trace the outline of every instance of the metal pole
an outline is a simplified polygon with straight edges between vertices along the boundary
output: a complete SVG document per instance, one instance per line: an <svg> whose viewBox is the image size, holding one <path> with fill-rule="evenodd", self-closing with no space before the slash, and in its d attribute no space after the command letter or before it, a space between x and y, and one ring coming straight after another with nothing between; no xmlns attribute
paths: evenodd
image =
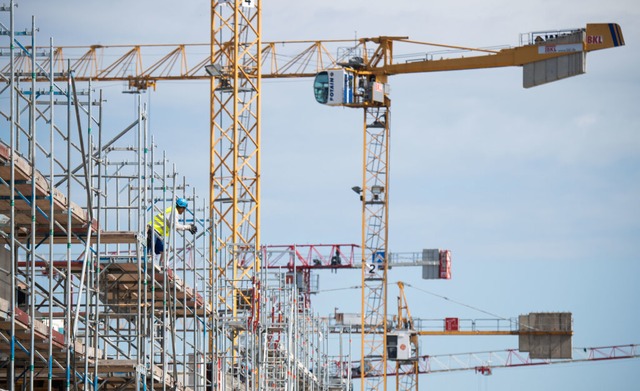
<svg viewBox="0 0 640 391"><path fill-rule="evenodd" d="M36 180L35 182L37 172L35 167L36 149L36 125L35 116L36 94L36 80L35 41L36 34L35 29L35 16L32 16L31 63L31 89L29 113L29 130L30 134L29 147L29 154L31 169L31 192L30 196L31 208L31 215L29 257L31 265L30 276L30 286L29 290L30 296L30 320L31 324L35 324L36 317L35 304L35 293L36 289L35 278L35 269L36 263L35 259L36 233ZM35 374L34 368L35 364L35 330L32 326L30 329L30 352L29 389L33 391Z"/></svg>
<svg viewBox="0 0 640 391"><path fill-rule="evenodd" d="M176 168L174 163L172 166L171 180L172 190L171 204L172 212L169 217L171 226L169 237L171 244L171 249L170 253L172 268L172 276L173 274L171 294L164 296L170 298L169 309L169 322L171 339L172 357L172 373L174 386L178 383L177 365L177 352L176 345L177 332L176 327L177 315L177 289L176 278L178 269L177 260L177 235L176 222L178 221L177 214L177 209L175 205L176 197ZM165 277L168 269L168 263L165 259ZM165 278L165 287L167 279ZM165 212L165 219L167 217ZM165 231L166 233L166 224Z"/></svg>
<svg viewBox="0 0 640 391"><path fill-rule="evenodd" d="M150 308L145 307L144 321L146 322L146 327L143 329L148 331L150 339L149 354L149 366L151 369L150 384L150 388L155 390L153 373L155 369L155 347L156 329L154 324L155 308L155 247L154 218L156 213L155 198L155 143L153 135L151 138L151 150L150 161L144 168L149 171L150 185L150 216L151 252L147 252L146 257L150 258L150 262L146 263L147 267L145 270L145 299L151 303ZM148 286L150 281L151 287Z"/></svg>
<svg viewBox="0 0 640 391"><path fill-rule="evenodd" d="M53 278L54 273L53 262L54 230L54 204L53 200L55 191L54 187L54 136L54 85L53 38L50 38L50 44L49 48L50 52L49 61L50 68L49 81L49 108L50 112L49 123L50 155L49 164L50 175L49 182L49 248L48 287L49 295L48 299L49 305L49 312L48 316L49 324L48 355L48 390L52 390L53 342L53 291L54 287Z"/></svg>
<svg viewBox="0 0 640 391"><path fill-rule="evenodd" d="M185 294L182 299L182 307L183 311L182 322L182 333L183 337L182 344L183 372L182 384L187 384L186 380L187 378L187 363L188 363L186 350L187 346L186 321L187 303L187 295ZM186 287L187 283L187 247L188 241L186 233L185 233L182 238L183 247L182 245L182 278ZM195 385L196 372L195 367L197 352L192 347L193 355L193 366L194 387ZM182 180L183 195L186 199L186 179L183 175ZM182 216L183 224L186 224L188 211L186 209ZM191 207L195 210L195 205L193 202ZM174 300L176 299L174 295Z"/></svg>
<svg viewBox="0 0 640 391"><path fill-rule="evenodd" d="M85 302L85 330L84 341L85 345L84 364L84 389L89 389L89 362L88 353L91 346L91 319L90 319L92 299L91 294L91 287L92 281L90 277L92 275L93 265L92 259L95 259L91 254L91 247L87 246L86 251L86 279ZM85 171L87 188L87 210L90 218L89 225L93 224L91 218L94 214L89 208L93 209L91 199L92 195L92 182L93 162L92 153L93 147L91 131L91 117L92 113L91 96L91 85L89 82L88 103L87 112L88 116L87 131L87 149L86 160L87 168ZM87 237L87 244L91 239ZM95 247L99 249L98 244L97 242Z"/></svg>
<svg viewBox="0 0 640 391"><path fill-rule="evenodd" d="M148 196L148 167L147 126L146 115L142 116L144 109L141 103L141 99L139 96L138 101L138 130L136 139L138 143L137 150L138 163L137 182L139 191L137 204L138 208L138 234L145 235L146 231ZM136 340L138 348L137 363L138 367L149 368L154 369L149 364L146 357L147 348L142 339L140 330L148 330L144 327L146 316L147 289L148 251L144 246L144 252L140 254L141 243L136 243L136 248L138 271L138 281L145 282L138 285L138 291L137 326ZM146 385L146 372L142 375L136 370L136 391L140 391L141 384ZM141 318L143 313L141 309L144 305L145 311L145 319ZM144 287L144 296L139 293ZM145 301L140 302L140 298Z"/></svg>
<svg viewBox="0 0 640 391"><path fill-rule="evenodd" d="M142 106L142 110L138 110L138 124L138 141L142 135L142 149L143 153L142 160L137 160L143 164L138 167L143 176L138 199L141 202L139 212L142 218L138 227L138 231L145 235L147 231L146 226L149 215L153 218L153 198L149 203L149 193L148 189L149 181L149 171L153 178L153 171L149 169L149 164L153 164L153 159L149 162L149 153L148 126L146 110L147 106ZM137 295L143 298L145 304L148 302L148 291L147 287L149 264L148 253L153 257L153 250L150 254L146 247L142 255L144 262L144 266L142 270L144 271L144 295ZM142 361L145 368L153 368L153 362L149 363L147 358L147 344L143 343L143 339L138 332L138 346L142 347ZM147 306L145 305L144 316L141 322L142 311L138 310L138 321L145 325L148 318ZM142 385L146 385L147 381L147 373L142 374L142 381L136 381L136 390L139 391ZM138 265L140 265L140 255L138 250ZM151 205L151 213L148 212L148 205ZM140 97L137 102L142 105L142 100ZM140 148L138 148L138 156L140 156ZM149 330L145 326L141 330ZM153 356L153 351L151 351L151 359ZM153 144L150 149L153 151ZM153 186L153 179L150 184ZM136 247L140 248L139 243ZM144 341L146 341L146 332L145 337ZM142 276L138 274L139 278Z"/></svg>
<svg viewBox="0 0 640 391"><path fill-rule="evenodd" d="M71 88L71 74L70 59L67 63L67 157L67 176L66 180L67 184L67 202L66 206L67 210L67 222L66 226L67 236L67 245L66 254L67 268L65 284L66 310L65 331L66 329L65 339L67 344L66 359L66 374L65 389L69 391L72 379L72 351L75 347L75 337L71 331L72 319L72 307L71 272L71 202L70 198L71 190L71 173L68 169L71 165L71 107L72 103Z"/></svg>
<svg viewBox="0 0 640 391"><path fill-rule="evenodd" d="M96 298L95 307L95 315L94 319L95 323L94 354L95 361L94 366L94 390L98 390L99 361L97 355L99 347L100 308L98 301L100 285L101 266L100 261L101 229L99 229L96 243L97 253L97 261L95 267L95 286L94 295ZM96 214L99 228L103 223L100 218L100 213L102 206L102 189L106 195L107 188L106 184L102 188L102 170L103 166L102 155L102 131L103 117L102 104L103 100L102 93L100 89L98 107L99 112L98 117L98 148L99 154L97 159L98 169L98 182L97 212ZM106 326L104 332L108 333L108 326ZM90 115L90 122L92 120ZM104 218L106 219L106 212ZM106 220L104 224L106 227ZM89 85L91 86L91 81Z"/></svg>
<svg viewBox="0 0 640 391"><path fill-rule="evenodd" d="M15 148L16 141L15 138L15 118L16 112L15 107L16 85L15 87L14 42L15 38L14 13L14 0L10 0L10 216L11 220L10 235L11 284L10 317L11 317L10 332L11 337L9 374L8 381L9 391L15 391L15 314L16 298L16 254L15 237L16 233L15 226Z"/></svg>

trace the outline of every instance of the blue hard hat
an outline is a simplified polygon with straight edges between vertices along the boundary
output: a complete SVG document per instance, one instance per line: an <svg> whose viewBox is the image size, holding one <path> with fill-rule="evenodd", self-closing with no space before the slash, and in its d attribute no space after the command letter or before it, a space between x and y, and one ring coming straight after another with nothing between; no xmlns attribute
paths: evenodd
<svg viewBox="0 0 640 391"><path fill-rule="evenodd" d="M181 207L186 208L188 204L187 200L183 198L178 198L176 201L176 205L177 207Z"/></svg>

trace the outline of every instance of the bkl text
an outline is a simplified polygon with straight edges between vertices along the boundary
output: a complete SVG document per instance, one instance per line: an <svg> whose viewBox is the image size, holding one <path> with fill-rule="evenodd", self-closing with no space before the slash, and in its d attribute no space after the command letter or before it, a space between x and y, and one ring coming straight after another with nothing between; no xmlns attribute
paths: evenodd
<svg viewBox="0 0 640 391"><path fill-rule="evenodd" d="M599 35L597 36L589 35L591 36L587 36L587 44L603 44L604 42L603 36Z"/></svg>

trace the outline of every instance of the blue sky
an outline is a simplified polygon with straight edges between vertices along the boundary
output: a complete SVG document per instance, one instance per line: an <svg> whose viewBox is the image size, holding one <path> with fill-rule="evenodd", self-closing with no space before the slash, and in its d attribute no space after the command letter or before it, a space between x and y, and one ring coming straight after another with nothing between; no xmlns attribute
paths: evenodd
<svg viewBox="0 0 640 391"><path fill-rule="evenodd" d="M392 93L390 209L390 251L419 251L423 248L445 248L453 251L453 278L449 281L423 281L416 270L392 269L388 280L406 282L420 289L407 289L413 316L432 319L454 316L467 319L486 318L486 314L425 294L425 290L506 318L537 311L572 311L574 318L574 347L640 343L640 284L640 120L639 31L640 7L636 1L547 1L527 2L503 0L395 3L381 0L301 2L265 1L263 16L263 40L341 39L383 35L405 35L415 40L474 47L517 45L520 32L583 27L590 22L619 22L627 45L587 55L587 74L527 90L522 88L520 68L393 76ZM359 201L350 188L361 181L361 111L321 106L312 98L311 79L288 81L264 81L262 95L262 234L263 244L360 243ZM36 15L40 44L53 37L56 45L172 43L206 43L209 36L209 1L33 0L19 3L16 27L28 28L31 14ZM151 126L159 145L204 198L208 191L208 83L163 83L145 98L150 106ZM490 378L466 372L421 377L421 390L448 390L631 389L640 383L640 360L621 360L608 362L497 370ZM516 337L450 337L421 339L421 354L460 353L518 347ZM356 289L316 295L313 303L322 316L339 307L342 312L358 312L361 294ZM122 93L121 82L103 86L107 99L120 109L112 113L113 123L134 116L132 98ZM359 284L357 272L327 273L320 276L321 289L345 288ZM391 287L389 295L391 311L398 291Z"/></svg>

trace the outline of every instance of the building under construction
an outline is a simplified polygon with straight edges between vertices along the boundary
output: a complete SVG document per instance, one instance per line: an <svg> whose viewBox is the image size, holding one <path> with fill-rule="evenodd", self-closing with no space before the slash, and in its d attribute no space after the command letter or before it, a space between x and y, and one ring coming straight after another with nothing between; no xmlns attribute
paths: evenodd
<svg viewBox="0 0 640 391"><path fill-rule="evenodd" d="M36 43L36 26L13 27L15 7L3 7L4 45L11 48L2 72L2 116L5 120L0 137L1 204L0 293L0 389L179 389L327 389L329 382L326 348L328 325L313 314L296 287L296 279L285 278L281 272L262 273L260 289L222 280L209 252L217 234L207 203L169 161L167 154L155 143L146 108L139 95L131 95L138 113L120 126L103 126L106 103L99 88L88 82L77 81L70 66L62 73L55 67L54 50L33 50L48 45ZM147 229L154 216L173 206L177 197L188 199L188 210L180 216L181 223L199 226L197 234L173 229L167 240L167 251L161 258L147 251ZM233 316L218 310L223 288L234 285L241 293ZM247 329L258 334L259 338L246 338ZM239 349L224 349L224 343L234 344Z"/></svg>
<svg viewBox="0 0 640 391"><path fill-rule="evenodd" d="M490 332L451 318L430 331L419 320L411 318L405 301L395 317L387 314L387 270L392 266L422 266L424 279L451 278L451 253L447 250L425 250L406 261L387 252L387 204L389 109L386 75L455 69L449 63L423 60L399 67L391 61L393 38L361 41L380 45L370 60L365 46L340 73L354 85L344 84L347 101L328 103L329 73L319 73L315 88L316 99L321 103L365 108L365 163L362 187L356 187L363 207L363 242L359 245L262 247L259 236L259 88L263 55L254 0L211 2L217 29L212 28L212 50L206 75L200 62L200 73L128 78L132 92L140 92L161 79L208 78L212 89L212 169L208 199L186 179L155 139L147 107L139 94L129 94L137 112L119 125L105 119L109 104L100 89L100 77L86 76L83 60L64 62L51 42L37 42L36 25L14 27L14 3L1 9L4 57L1 74L0 113L5 120L0 131L0 234L4 240L0 253L0 388L31 390L101 389L124 390L263 390L348 391L353 378L374 379L362 389L382 389L386 374L407 378L398 389L417 390L417 375L424 372L426 359L418 357L418 335L521 335L521 351L531 351L534 358L571 358L572 314L530 314ZM313 311L309 298L317 283L310 270L349 268L362 270L363 313L321 317ZM192 231L177 230L174 223L165 238L166 252L157 256L147 241L155 216L173 214L178 198L188 200L187 211L179 216L180 224L198 227ZM559 74L556 63L530 64L530 86L582 73L581 53L574 53L567 74ZM329 334L361 335L364 354L352 361L349 353L330 357ZM559 45L579 45L585 36L582 29L554 38ZM489 66L481 61L464 59L463 70ZM483 59L517 58L509 53L497 52ZM539 54L529 41L526 54L536 59ZM232 53L228 51L239 36L246 40ZM307 71L287 77L308 77L316 73ZM497 66L523 65L499 61ZM444 68L412 68L435 64ZM231 25L240 29L229 36Z"/></svg>

